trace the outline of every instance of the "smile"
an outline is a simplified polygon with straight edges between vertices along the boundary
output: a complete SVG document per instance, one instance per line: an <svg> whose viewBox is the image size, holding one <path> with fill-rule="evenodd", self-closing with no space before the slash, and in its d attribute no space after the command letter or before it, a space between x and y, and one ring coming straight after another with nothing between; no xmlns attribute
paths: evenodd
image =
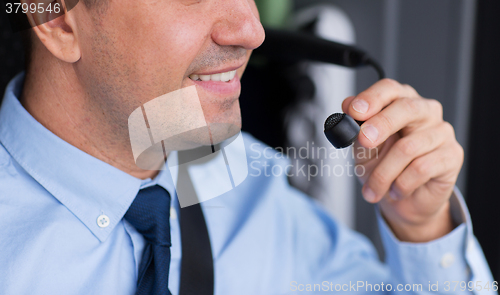
<svg viewBox="0 0 500 295"><path fill-rule="evenodd" d="M236 75L236 70L232 71L231 71L209 75L196 75L194 74L189 76L190 79L196 81L201 81L205 82L209 81L220 82L228 82L232 80Z"/></svg>

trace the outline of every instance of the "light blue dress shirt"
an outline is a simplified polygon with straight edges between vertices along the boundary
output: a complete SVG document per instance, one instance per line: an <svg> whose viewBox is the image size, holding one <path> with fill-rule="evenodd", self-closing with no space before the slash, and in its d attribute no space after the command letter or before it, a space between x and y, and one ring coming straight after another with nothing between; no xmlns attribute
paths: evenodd
<svg viewBox="0 0 500 295"><path fill-rule="evenodd" d="M132 295L135 291L139 265L145 243L142 237L123 217L140 189L157 183L172 194L171 232L172 240L169 289L178 295L181 252L178 210L174 182L176 175L165 169L153 180L139 180L87 154L57 137L34 119L19 103L24 77L19 74L7 88L0 114L0 295L41 294L82 294ZM393 293L398 289L418 288L422 290L405 293L438 294L429 290L430 285L445 294L465 294L451 281L466 282L480 282L482 294L494 294L492 278L481 249L473 235L469 214L458 191L452 196L452 210L461 224L446 236L428 243L417 244L398 241L380 216L379 225L387 257L385 263L380 262L374 248L368 239L338 223L313 201L289 185L285 176L267 176L251 172L239 186L220 196L202 203L211 240L215 272L215 295L266 295L303 293L320 294L342 290L348 293ZM243 134L246 150L244 157L254 170L264 164L286 166L287 161L264 156L264 146L249 135ZM209 161L190 173L197 192L217 185L221 178L211 170ZM387 284L391 284L392 292L387 292ZM451 285L446 293L446 282ZM488 284L490 291L483 289Z"/></svg>

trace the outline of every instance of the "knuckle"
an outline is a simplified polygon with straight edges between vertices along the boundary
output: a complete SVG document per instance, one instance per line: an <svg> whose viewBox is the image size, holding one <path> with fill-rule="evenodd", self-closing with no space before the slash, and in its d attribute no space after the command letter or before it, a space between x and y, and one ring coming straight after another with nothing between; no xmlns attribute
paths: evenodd
<svg viewBox="0 0 500 295"><path fill-rule="evenodd" d="M401 84L395 80L393 79L388 78L384 78L381 82L382 83L388 87L395 88L400 88L401 86Z"/></svg>
<svg viewBox="0 0 500 295"><path fill-rule="evenodd" d="M460 160L456 162L459 162L461 166L464 160L465 155L464 148L457 142L455 142L454 154L456 154L455 159L456 159Z"/></svg>
<svg viewBox="0 0 500 295"><path fill-rule="evenodd" d="M444 129L446 133L447 134L451 135L452 138L455 138L455 130L452 124L446 121L445 120L442 124Z"/></svg>
<svg viewBox="0 0 500 295"><path fill-rule="evenodd" d="M392 130L395 125L394 126L394 122L392 118L388 116L383 113L380 113L378 116L378 120L381 125L383 126L383 130Z"/></svg>
<svg viewBox="0 0 500 295"><path fill-rule="evenodd" d="M439 118L442 118L443 116L443 107L441 103L438 100L434 99L427 99L428 104L429 102L430 108L430 109L435 116Z"/></svg>
<svg viewBox="0 0 500 295"><path fill-rule="evenodd" d="M400 140L397 146L398 150L402 153L401 154L407 157L409 157L413 155L417 152L418 148L417 143L412 139L411 139L404 138Z"/></svg>
<svg viewBox="0 0 500 295"><path fill-rule="evenodd" d="M425 143L422 143L428 146L433 148L438 146L440 141L439 137L440 135L435 133L431 131L426 133Z"/></svg>
<svg viewBox="0 0 500 295"><path fill-rule="evenodd" d="M411 113L417 113L421 111L421 103L416 99L408 97L404 97L400 99L401 102L407 111Z"/></svg>
<svg viewBox="0 0 500 295"><path fill-rule="evenodd" d="M419 96L418 92L410 85L408 84L404 84L402 85L405 91L411 96Z"/></svg>
<svg viewBox="0 0 500 295"><path fill-rule="evenodd" d="M371 177L369 178L371 179L370 183L370 187L377 188L384 186L388 183L389 179L388 181L387 175L380 170L379 169L375 169L372 173Z"/></svg>
<svg viewBox="0 0 500 295"><path fill-rule="evenodd" d="M417 174L421 176L429 175L431 167L429 163L426 161L420 158L413 161L415 162L412 163L412 167Z"/></svg>
<svg viewBox="0 0 500 295"><path fill-rule="evenodd" d="M457 147L460 155L462 159L463 159L465 155L464 149L457 141Z"/></svg>
<svg viewBox="0 0 500 295"><path fill-rule="evenodd" d="M442 171L446 171L447 172L453 170L454 170L455 164L453 163L456 163L456 159L452 158L451 153L448 157L445 156L441 159L440 164L442 167Z"/></svg>
<svg viewBox="0 0 500 295"><path fill-rule="evenodd" d="M401 192L404 196L409 195L412 191L411 183L405 180L401 177L398 177L394 183L394 185L400 193Z"/></svg>

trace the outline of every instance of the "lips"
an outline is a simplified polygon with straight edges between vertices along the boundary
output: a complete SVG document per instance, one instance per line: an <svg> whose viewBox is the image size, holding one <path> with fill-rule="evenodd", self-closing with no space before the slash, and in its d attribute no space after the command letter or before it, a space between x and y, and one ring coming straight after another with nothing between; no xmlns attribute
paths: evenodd
<svg viewBox="0 0 500 295"><path fill-rule="evenodd" d="M189 76L191 82L198 86L198 90L204 92L209 95L215 95L215 97L223 98L232 97L238 97L241 90L241 85L239 77L236 70L228 71L229 72L211 74L209 75L202 75L194 74Z"/></svg>
<svg viewBox="0 0 500 295"><path fill-rule="evenodd" d="M217 82L228 82L232 80L236 75L237 70L232 70L234 71L222 72L224 73L219 73L208 75L198 75L194 74L189 76L190 79L194 81L201 81L206 82L210 81Z"/></svg>

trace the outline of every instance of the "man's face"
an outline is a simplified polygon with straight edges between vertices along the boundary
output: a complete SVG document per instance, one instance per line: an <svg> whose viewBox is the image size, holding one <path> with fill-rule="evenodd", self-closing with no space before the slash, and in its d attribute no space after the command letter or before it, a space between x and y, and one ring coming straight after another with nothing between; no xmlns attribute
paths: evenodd
<svg viewBox="0 0 500 295"><path fill-rule="evenodd" d="M95 112L109 120L118 135L126 129L128 116L137 108L155 98L179 89L195 85L197 90L207 123L219 126L210 130L214 144L237 133L241 127L240 109L238 99L241 91L240 80L250 56L251 50L259 46L264 41L264 32L259 20L258 12L253 0L105 0L109 3L102 7L87 9L81 4L74 9L80 22L77 33L82 57L74 66L77 74L89 96L91 111ZM193 144L208 144L191 138Z"/></svg>

